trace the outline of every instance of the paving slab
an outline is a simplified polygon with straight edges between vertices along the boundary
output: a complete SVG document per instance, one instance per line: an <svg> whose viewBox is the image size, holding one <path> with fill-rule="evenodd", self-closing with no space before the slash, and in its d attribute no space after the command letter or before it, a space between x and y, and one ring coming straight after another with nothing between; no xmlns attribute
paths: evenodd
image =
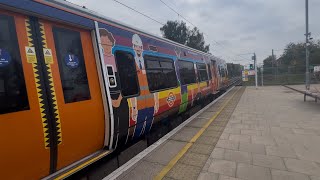
<svg viewBox="0 0 320 180"><path fill-rule="evenodd" d="M189 150L191 152L200 154L209 155L212 153L213 147L213 146L200 143L196 142Z"/></svg>
<svg viewBox="0 0 320 180"><path fill-rule="evenodd" d="M215 147L210 156L210 158L219 159L224 159L224 154L226 149Z"/></svg>
<svg viewBox="0 0 320 180"><path fill-rule="evenodd" d="M250 143L251 141L251 136L247 135L240 134L242 135L236 134L230 134L229 136L229 140L231 140L241 142L245 142Z"/></svg>
<svg viewBox="0 0 320 180"><path fill-rule="evenodd" d="M299 173L294 172L284 171L272 169L271 171L272 175L272 179L275 180L309 180L309 177L307 175Z"/></svg>
<svg viewBox="0 0 320 180"><path fill-rule="evenodd" d="M201 168L196 166L188 165L180 163L178 163L167 173L166 177L172 178L178 180L192 180L197 179L201 171Z"/></svg>
<svg viewBox="0 0 320 180"><path fill-rule="evenodd" d="M219 178L219 174L208 172L204 171L206 172L201 172L198 178L196 179L199 180L218 180Z"/></svg>
<svg viewBox="0 0 320 180"><path fill-rule="evenodd" d="M220 175L219 178L219 180L243 180L239 178L229 177L231 176Z"/></svg>
<svg viewBox="0 0 320 180"><path fill-rule="evenodd" d="M217 144L216 147L221 148L227 149L238 150L239 146L239 142L230 140L224 140L220 139Z"/></svg>
<svg viewBox="0 0 320 180"><path fill-rule="evenodd" d="M236 162L241 163L239 162L246 163L250 164L252 160L252 158L251 153L240 151L230 150L226 149L224 155L224 159L227 160Z"/></svg>
<svg viewBox="0 0 320 180"><path fill-rule="evenodd" d="M201 167L202 169L203 165L204 164L205 164L209 156L210 155L206 155L197 153L187 152L179 161L179 163L181 163L194 166Z"/></svg>
<svg viewBox="0 0 320 180"><path fill-rule="evenodd" d="M320 176L310 176L310 179L313 180L320 180Z"/></svg>
<svg viewBox="0 0 320 180"><path fill-rule="evenodd" d="M144 161L140 161L138 165L132 170L128 173L122 178L120 179L127 180L147 180L151 179L161 171L164 166L157 163L155 163Z"/></svg>
<svg viewBox="0 0 320 180"><path fill-rule="evenodd" d="M208 121L208 119L202 118L196 118L188 124L187 123L186 127L193 127L200 128L204 126L204 123L205 125Z"/></svg>
<svg viewBox="0 0 320 180"><path fill-rule="evenodd" d="M279 157L275 156L270 156L257 154L253 154L252 157L253 159L252 164L255 165L266 167L273 168L273 169L286 170L283 159Z"/></svg>
<svg viewBox="0 0 320 180"><path fill-rule="evenodd" d="M178 141L183 141L188 142L200 129L201 128L190 127L186 127L184 128L177 133L177 134L170 138L170 139Z"/></svg>
<svg viewBox="0 0 320 180"><path fill-rule="evenodd" d="M236 162L224 160L217 159L213 159L210 166L209 165L208 171L211 172L225 175L233 177L235 177L236 169Z"/></svg>
<svg viewBox="0 0 320 180"><path fill-rule="evenodd" d="M161 146L152 152L147 156L143 159L146 161L157 163L164 165L167 165L171 160L187 143L188 142L176 141L172 140L168 140L165 144Z"/></svg>
<svg viewBox="0 0 320 180"><path fill-rule="evenodd" d="M284 158L285 164L289 171L301 173L309 175L320 176L320 167L317 163L310 161L294 159L288 158Z"/></svg>
<svg viewBox="0 0 320 180"><path fill-rule="evenodd" d="M280 157L296 158L297 156L293 148L289 145L281 145L277 146L266 146L266 151L267 155L279 156Z"/></svg>
<svg viewBox="0 0 320 180"><path fill-rule="evenodd" d="M249 164L239 163L237 166L237 170L236 177L237 177L248 180L271 180L271 173L269 168L262 167L258 166L251 165Z"/></svg>
<svg viewBox="0 0 320 180"><path fill-rule="evenodd" d="M248 152L259 154L266 154L265 145L261 144L255 144L243 142L240 142L239 149L239 151L243 151Z"/></svg>

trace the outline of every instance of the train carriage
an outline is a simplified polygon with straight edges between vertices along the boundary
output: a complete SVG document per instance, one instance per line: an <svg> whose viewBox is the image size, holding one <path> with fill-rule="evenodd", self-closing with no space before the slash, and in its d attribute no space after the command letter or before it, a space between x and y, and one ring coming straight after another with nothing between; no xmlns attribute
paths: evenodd
<svg viewBox="0 0 320 180"><path fill-rule="evenodd" d="M212 97L227 87L226 76L226 66L224 61L213 56L153 35L102 16L85 8L79 7L64 1L22 0L0 0L0 7L0 161L1 179L30 179L49 178L70 173L109 154L116 149L125 147L129 143L135 141L151 131L154 124L164 119L181 114L207 97Z"/></svg>

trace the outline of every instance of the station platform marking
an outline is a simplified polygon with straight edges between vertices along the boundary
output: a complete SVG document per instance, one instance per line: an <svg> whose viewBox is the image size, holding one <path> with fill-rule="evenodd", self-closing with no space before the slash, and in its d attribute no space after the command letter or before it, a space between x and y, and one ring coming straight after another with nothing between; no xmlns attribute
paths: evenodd
<svg viewBox="0 0 320 180"><path fill-rule="evenodd" d="M232 95L223 105L219 110L219 111L215 113L213 117L196 133L193 137L180 151L169 163L168 165L164 167L160 173L153 179L158 180L159 180L163 179L166 175L173 167L183 156L191 147L196 141L204 132L209 126L221 113L233 98L238 92L241 89L237 89Z"/></svg>
<svg viewBox="0 0 320 180"><path fill-rule="evenodd" d="M225 96L229 94L229 92L233 90L235 88L233 87L226 92L222 95L206 106L189 118L174 129L160 139L156 142L137 155L126 163L104 178L102 179L105 180L113 180L117 178L126 171L132 167L142 159L162 144L168 140L180 130L205 111L210 107L215 104L221 99Z"/></svg>

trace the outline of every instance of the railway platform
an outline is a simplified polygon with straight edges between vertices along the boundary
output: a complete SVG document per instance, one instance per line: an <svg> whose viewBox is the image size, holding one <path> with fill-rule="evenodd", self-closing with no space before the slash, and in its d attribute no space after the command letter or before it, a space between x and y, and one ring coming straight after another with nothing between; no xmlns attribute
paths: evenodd
<svg viewBox="0 0 320 180"><path fill-rule="evenodd" d="M236 87L232 89L223 96L207 106L169 133L112 173L103 179L118 179L122 180L133 179L175 179L246 180L320 180L320 174L320 104L310 100L304 102L297 92L281 86L271 86L267 87L261 87L257 90L253 87Z"/></svg>

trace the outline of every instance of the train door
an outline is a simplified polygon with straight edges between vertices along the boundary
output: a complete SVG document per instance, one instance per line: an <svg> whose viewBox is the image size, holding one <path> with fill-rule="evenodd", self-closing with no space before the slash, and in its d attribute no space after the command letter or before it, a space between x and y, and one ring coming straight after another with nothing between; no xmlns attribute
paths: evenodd
<svg viewBox="0 0 320 180"><path fill-rule="evenodd" d="M1 11L0 16L0 122L0 141L2 148L0 148L0 167L2 171L2 177L9 179L37 179L45 176L103 148L104 140L104 113L91 38L89 31L57 24L32 17Z"/></svg>
<svg viewBox="0 0 320 180"><path fill-rule="evenodd" d="M54 89L49 89L55 91L56 97L52 99L52 104L57 106L57 113L54 114L56 122L62 125L56 127L57 137L57 169L60 169L70 164L103 148L104 144L104 112L94 52L90 32L85 30L54 23L39 19L34 22L37 31L38 30L37 41L41 43L39 51L43 52L44 59L44 65L47 70L49 85L54 85ZM51 59L46 55L48 52L53 55Z"/></svg>
<svg viewBox="0 0 320 180"><path fill-rule="evenodd" d="M94 53L90 32L85 30L58 25L50 22L43 22L43 26L45 31L49 48L52 48L53 55L57 63L52 64L54 70L53 75L56 81L58 103L61 109L60 114L62 129L62 143L58 147L58 156L57 167L59 169L73 162L93 153L98 150L103 148L104 144L104 134L110 132L105 132L104 115L103 105Z"/></svg>

